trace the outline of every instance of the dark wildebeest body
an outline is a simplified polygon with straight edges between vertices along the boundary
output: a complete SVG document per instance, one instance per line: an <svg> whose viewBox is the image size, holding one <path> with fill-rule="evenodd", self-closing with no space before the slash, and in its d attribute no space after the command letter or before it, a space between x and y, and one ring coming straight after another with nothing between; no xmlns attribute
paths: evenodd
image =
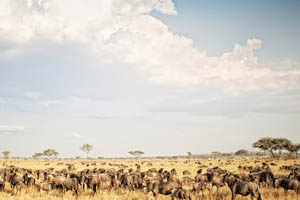
<svg viewBox="0 0 300 200"><path fill-rule="evenodd" d="M249 176L252 181L254 181L259 184L266 186L270 186L274 187L274 184L275 178L272 172L268 169L264 171L250 173L250 175Z"/></svg>
<svg viewBox="0 0 300 200"><path fill-rule="evenodd" d="M3 191L4 190L5 182L5 178L4 177L0 175L0 191Z"/></svg>
<svg viewBox="0 0 300 200"><path fill-rule="evenodd" d="M13 190L14 192L14 189L17 189L17 194L20 191L21 187L21 186L24 182L24 178L20 176L15 173L11 174L7 177L8 179L9 184L10 182L11 187Z"/></svg>
<svg viewBox="0 0 300 200"><path fill-rule="evenodd" d="M179 189L183 186L179 183L175 181L169 181L165 182L158 176L159 177L151 178L145 178L143 182L144 186L145 188L146 186L146 192L152 192L154 196L157 196L158 194L169 195L173 193L171 192L175 189Z"/></svg>
<svg viewBox="0 0 300 200"><path fill-rule="evenodd" d="M45 181L45 182L40 183L36 183L36 188L37 188L39 192L45 191L48 192L52 191L53 187L53 184L49 183Z"/></svg>
<svg viewBox="0 0 300 200"><path fill-rule="evenodd" d="M176 199L174 198L180 199L184 199L189 200L193 199L191 197L191 193L190 191L179 188L180 189L173 189L171 194L172 200Z"/></svg>
<svg viewBox="0 0 300 200"><path fill-rule="evenodd" d="M73 194L78 194L78 185L79 187L78 179L76 178L66 178L64 181L63 185L65 190L67 191L69 190L71 190L75 193Z"/></svg>
<svg viewBox="0 0 300 200"><path fill-rule="evenodd" d="M282 187L284 189L285 193L287 193L289 189L290 190L294 190L297 194L300 194L300 183L297 179L289 178L283 178L285 179L281 179L279 183L279 187Z"/></svg>
<svg viewBox="0 0 300 200"><path fill-rule="evenodd" d="M262 200L261 193L260 193L258 184L257 184L253 182L249 182L241 180L231 174L226 174L224 177L224 181L227 182L228 185L232 193L232 200L235 200L236 195L238 194L244 196L246 196L251 195L251 199L255 198L258 200Z"/></svg>
<svg viewBox="0 0 300 200"><path fill-rule="evenodd" d="M51 183L52 184L53 182L54 188L59 189L61 189L62 192L65 192L64 185L64 184L66 177L62 176L55 176L57 177L52 176L48 176L47 178L49 183Z"/></svg>

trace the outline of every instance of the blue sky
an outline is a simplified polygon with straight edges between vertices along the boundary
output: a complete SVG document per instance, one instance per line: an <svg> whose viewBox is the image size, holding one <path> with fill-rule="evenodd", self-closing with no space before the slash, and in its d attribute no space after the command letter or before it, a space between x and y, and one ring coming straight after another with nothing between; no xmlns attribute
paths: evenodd
<svg viewBox="0 0 300 200"><path fill-rule="evenodd" d="M143 150L147 156L185 154L189 151L195 154L208 153L213 151L232 152L242 148L253 150L250 145L259 138L264 136L287 137L296 143L300 143L300 54L299 1L217 1L153 0L100 2L95 0L84 1L76 0L55 0L31 1L5 0L0 2L0 151L9 150L13 156L30 156L47 148L53 148L60 152L60 157L73 157L86 155L78 149L84 143L92 144L94 148L91 153L92 157L128 156L128 150Z"/></svg>
<svg viewBox="0 0 300 200"><path fill-rule="evenodd" d="M300 28L299 24L300 14L299 12L300 2L296 0L287 1L275 0L271 2L267 0L242 1L230 0L226 1L216 0L209 1L195 0L176 0L174 2L179 15L165 15L155 12L153 15L169 25L171 31L181 34L193 39L195 46L201 49L205 49L209 55L220 55L226 51L230 51L235 43L243 44L249 38L258 38L263 40L263 48L257 52L258 57L266 62L270 61L279 60L283 58L288 57L299 61L300 43L299 37L300 33Z"/></svg>

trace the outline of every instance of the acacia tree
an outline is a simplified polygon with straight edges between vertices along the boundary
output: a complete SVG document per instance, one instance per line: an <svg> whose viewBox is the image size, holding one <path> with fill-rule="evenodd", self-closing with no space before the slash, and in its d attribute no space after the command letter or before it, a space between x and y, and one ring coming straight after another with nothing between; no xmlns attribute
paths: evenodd
<svg viewBox="0 0 300 200"><path fill-rule="evenodd" d="M237 151L236 150L235 155L240 156L244 156L248 155L248 151L244 149L242 149Z"/></svg>
<svg viewBox="0 0 300 200"><path fill-rule="evenodd" d="M256 142L252 144L254 145L251 145L255 148L258 148L264 151L267 151L271 153L272 157L275 157L274 150L276 150L275 146L274 139L270 137L265 137L260 139Z"/></svg>
<svg viewBox="0 0 300 200"><path fill-rule="evenodd" d="M285 138L277 138L265 137L260 139L252 145L254 148L258 148L262 150L267 151L271 153L272 157L275 157L275 153L277 150L280 156L282 155L282 151L285 150L290 151L289 149L292 145L291 141Z"/></svg>
<svg viewBox="0 0 300 200"><path fill-rule="evenodd" d="M4 158L8 158L10 153L10 152L6 150L7 151L2 152L2 153L4 157Z"/></svg>
<svg viewBox="0 0 300 200"><path fill-rule="evenodd" d="M288 151L292 153L295 153L296 158L298 158L298 153L300 150L300 144L290 144L289 148L288 146Z"/></svg>
<svg viewBox="0 0 300 200"><path fill-rule="evenodd" d="M288 150L288 148L292 145L291 141L285 138L274 138L273 140L274 146L274 150L277 150L278 151L280 156L282 155L282 151L284 150Z"/></svg>
<svg viewBox="0 0 300 200"><path fill-rule="evenodd" d="M31 156L34 158L39 158L43 156L45 154L41 153L35 153Z"/></svg>
<svg viewBox="0 0 300 200"><path fill-rule="evenodd" d="M145 152L137 150L135 151L129 151L128 153L133 156L137 158L138 157L142 156L144 153Z"/></svg>
<svg viewBox="0 0 300 200"><path fill-rule="evenodd" d="M88 144L84 144L84 145L80 147L80 150L84 151L86 154L86 158L88 158L88 155L89 153L92 149L93 148L92 145Z"/></svg>
<svg viewBox="0 0 300 200"><path fill-rule="evenodd" d="M57 157L59 153L54 149L46 149L48 150L44 150L42 154L43 155L49 158L54 157L52 158L56 158Z"/></svg>

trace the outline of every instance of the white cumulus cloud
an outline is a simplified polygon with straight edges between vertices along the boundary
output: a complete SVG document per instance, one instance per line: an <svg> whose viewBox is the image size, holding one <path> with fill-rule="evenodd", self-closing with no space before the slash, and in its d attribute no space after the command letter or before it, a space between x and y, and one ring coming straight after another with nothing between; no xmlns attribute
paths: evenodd
<svg viewBox="0 0 300 200"><path fill-rule="evenodd" d="M60 43L74 42L88 46L101 58L108 62L115 62L134 65L136 69L146 73L151 81L160 84L171 84L179 87L192 86L196 87L203 86L218 88L234 95L241 92L258 91L262 90L273 92L300 89L300 69L288 67L283 69L274 68L270 65L260 63L254 51L262 47L262 41L257 39L248 39L245 45L235 44L231 52L226 52L219 56L207 56L206 51L195 48L191 39L171 32L163 22L151 16L150 13L155 10L165 14L177 14L172 0L123 0L101 1L92 0L88 1L74 0L3 0L0 6L0 39L10 41L16 44L4 51L4 55L14 55L22 50L22 45L38 40L46 40Z"/></svg>
<svg viewBox="0 0 300 200"><path fill-rule="evenodd" d="M24 127L22 126L14 126L4 125L0 125L0 133L7 134L19 133L24 131Z"/></svg>
<svg viewBox="0 0 300 200"><path fill-rule="evenodd" d="M72 137L77 138L81 138L81 135L79 133L75 132L73 132L72 135Z"/></svg>
<svg viewBox="0 0 300 200"><path fill-rule="evenodd" d="M40 99L41 95L42 96L40 92L26 92L24 95L25 97L29 99L36 100Z"/></svg>

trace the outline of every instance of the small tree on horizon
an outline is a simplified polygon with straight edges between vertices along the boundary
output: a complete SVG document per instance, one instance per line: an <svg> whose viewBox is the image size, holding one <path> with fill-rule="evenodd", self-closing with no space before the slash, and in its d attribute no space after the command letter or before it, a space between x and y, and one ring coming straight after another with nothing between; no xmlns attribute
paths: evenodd
<svg viewBox="0 0 300 200"><path fill-rule="evenodd" d="M49 158L54 157L52 158L57 158L57 157L59 153L54 149L47 149L43 151L42 155L43 155Z"/></svg>
<svg viewBox="0 0 300 200"><path fill-rule="evenodd" d="M35 153L31 156L34 158L40 158L45 154L41 153Z"/></svg>
<svg viewBox="0 0 300 200"><path fill-rule="evenodd" d="M84 145L80 147L80 150L84 151L86 154L86 158L88 158L88 155L89 153L92 149L93 148L92 145L88 144L84 144Z"/></svg>
<svg viewBox="0 0 300 200"><path fill-rule="evenodd" d="M247 150L243 149L237 151L236 150L235 155L240 156L245 156L249 154L249 152Z"/></svg>
<svg viewBox="0 0 300 200"><path fill-rule="evenodd" d="M2 153L4 157L4 158L8 158L10 153L10 152L6 150L7 151L3 151Z"/></svg>
<svg viewBox="0 0 300 200"><path fill-rule="evenodd" d="M129 151L128 153L133 156L137 158L143 155L145 153L143 151L137 150L135 151Z"/></svg>
<svg viewBox="0 0 300 200"><path fill-rule="evenodd" d="M211 152L212 156L214 157L218 157L222 155L222 153L221 152L213 151L215 152Z"/></svg>
<svg viewBox="0 0 300 200"><path fill-rule="evenodd" d="M191 152L187 152L187 155L190 160L192 156L192 153Z"/></svg>

